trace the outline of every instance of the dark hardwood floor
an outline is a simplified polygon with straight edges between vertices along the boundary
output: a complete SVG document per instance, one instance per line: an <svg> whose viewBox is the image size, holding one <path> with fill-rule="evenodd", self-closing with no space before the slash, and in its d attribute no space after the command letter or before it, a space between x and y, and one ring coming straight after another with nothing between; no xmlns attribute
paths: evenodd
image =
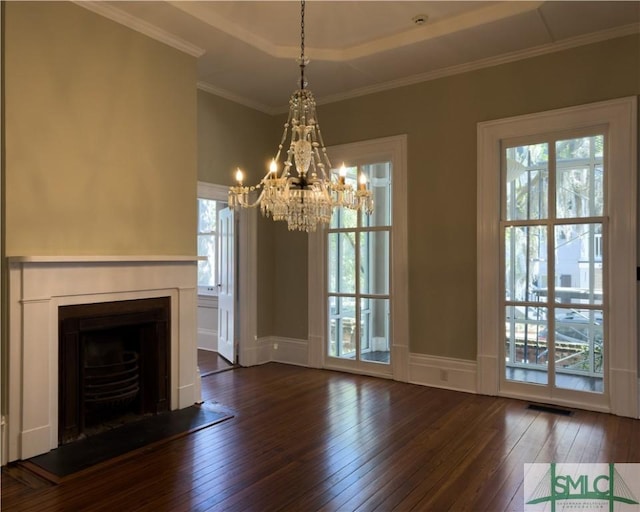
<svg viewBox="0 0 640 512"><path fill-rule="evenodd" d="M482 511L523 510L523 464L529 462L640 462L640 421L579 410L568 416L530 410L524 402L435 389L392 381L271 363L266 365L216 373L202 379L203 398L225 404L237 413L233 419L166 443L115 464L107 464L53 486L14 467L2 469L2 509L9 511L121 511L370 511Z"/></svg>
<svg viewBox="0 0 640 512"><path fill-rule="evenodd" d="M232 368L232 364L222 357L216 352L206 350L198 349L197 353L198 355L198 365L201 376L207 376L214 372L225 371Z"/></svg>

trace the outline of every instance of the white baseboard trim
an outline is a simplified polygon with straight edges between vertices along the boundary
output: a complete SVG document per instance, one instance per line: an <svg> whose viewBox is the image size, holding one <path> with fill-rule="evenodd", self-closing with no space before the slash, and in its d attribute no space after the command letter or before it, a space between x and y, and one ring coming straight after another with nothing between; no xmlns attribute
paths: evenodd
<svg viewBox="0 0 640 512"><path fill-rule="evenodd" d="M242 366L252 366L265 364L271 362L276 362L308 367L308 344L306 340L273 336L258 337L251 347L246 347L243 352L245 356L240 362Z"/></svg>
<svg viewBox="0 0 640 512"><path fill-rule="evenodd" d="M44 425L44 426L22 431L20 435L22 446L21 458L24 460L43 453L47 453L52 448L51 443L51 429L49 425Z"/></svg>
<svg viewBox="0 0 640 512"><path fill-rule="evenodd" d="M612 413L609 407L604 405L594 404L593 402L577 400L575 399L565 400L555 397L551 401L545 397L538 400L530 395L513 391L509 391L505 392L501 392L499 397L514 399L529 403L537 403L548 404L559 407L565 407L571 409L580 409L604 413Z"/></svg>
<svg viewBox="0 0 640 512"><path fill-rule="evenodd" d="M240 344L239 355L239 364L244 367L248 367L260 365L267 363L271 361L269 337L265 337L261 338L256 338L245 344Z"/></svg>
<svg viewBox="0 0 640 512"><path fill-rule="evenodd" d="M477 370L477 364L473 361L417 354L409 354L409 383L476 394ZM274 336L266 336L258 339L250 361L256 365L274 362L309 367L309 344L307 340Z"/></svg>
<svg viewBox="0 0 640 512"><path fill-rule="evenodd" d="M610 390L609 394L610 400L611 412L616 415L637 418L639 414L638 404L639 398L634 387L634 382L638 381L638 376L636 372L625 368L609 368L609 382Z"/></svg>
<svg viewBox="0 0 640 512"><path fill-rule="evenodd" d="M415 384L471 393L476 393L477 373L477 364L473 361L418 354L409 354L409 382Z"/></svg>
<svg viewBox="0 0 640 512"><path fill-rule="evenodd" d="M201 401L200 391L201 389L199 382L200 376L195 377L199 380L198 381L184 386L178 387L178 400L177 409L180 409L188 407L200 401Z"/></svg>
<svg viewBox="0 0 640 512"><path fill-rule="evenodd" d="M271 337L271 361L307 367L309 358L308 352L309 346L307 340L281 337Z"/></svg>
<svg viewBox="0 0 640 512"><path fill-rule="evenodd" d="M201 328L198 328L197 335L197 348L210 351L217 351L218 334L217 330L213 330Z"/></svg>
<svg viewBox="0 0 640 512"><path fill-rule="evenodd" d="M306 340L294 338L285 338L281 336L265 336L257 339L251 353L251 357L247 358L243 366L251 366L269 363L277 363L292 364L298 366L309 366L309 345Z"/></svg>

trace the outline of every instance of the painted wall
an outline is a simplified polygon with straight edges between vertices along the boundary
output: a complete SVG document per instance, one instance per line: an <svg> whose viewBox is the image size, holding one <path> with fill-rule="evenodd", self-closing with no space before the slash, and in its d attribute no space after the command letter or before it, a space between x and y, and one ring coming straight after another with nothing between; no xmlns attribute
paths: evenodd
<svg viewBox="0 0 640 512"><path fill-rule="evenodd" d="M236 168L241 167L247 177L247 182L256 183L265 174L269 162L277 148L281 128L272 116L241 105L198 89L197 94L198 116L198 179L205 182L223 185L235 185L234 177Z"/></svg>
<svg viewBox="0 0 640 512"><path fill-rule="evenodd" d="M269 115L227 100L204 91L198 90L198 180L221 185L233 185L236 167L242 168L245 173L247 183L256 184L267 170L267 164L274 155L282 128L278 120ZM275 271L275 228L271 220L266 220L259 214L257 242L258 259L257 308L257 336L268 336L274 334L274 307L276 291L274 287Z"/></svg>
<svg viewBox="0 0 640 512"><path fill-rule="evenodd" d="M196 59L69 2L6 2L5 7L5 103L6 255L196 255L196 249L196 77Z"/></svg>
<svg viewBox="0 0 640 512"><path fill-rule="evenodd" d="M328 146L406 133L408 137L410 324L410 352L472 360L476 358L476 130L478 122L621 97L640 94L640 37L634 35L383 92L318 107L318 114ZM288 280L275 308L294 308L294 316L306 309L307 281ZM306 237L279 237L275 253L306 254ZM306 324L286 325L277 322L276 334L306 339ZM282 275L287 261L277 259Z"/></svg>

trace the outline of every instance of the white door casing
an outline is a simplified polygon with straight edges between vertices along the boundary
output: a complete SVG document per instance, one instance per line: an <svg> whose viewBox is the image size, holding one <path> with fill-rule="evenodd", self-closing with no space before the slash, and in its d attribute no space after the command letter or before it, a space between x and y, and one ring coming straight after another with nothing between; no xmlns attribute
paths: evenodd
<svg viewBox="0 0 640 512"><path fill-rule="evenodd" d="M630 97L575 107L481 123L478 126L477 226L478 318L478 377L477 388L479 393L529 399L530 396L514 394L500 388L500 374L502 366L500 358L501 331L500 286L501 281L500 260L500 142L506 139L604 126L607 130L609 147L607 166L609 176L607 186L609 237L607 250L609 255L609 272L606 285L609 292L609 324L608 379L607 406L599 406L577 397L553 399L555 404L603 410L624 416L638 417L638 377L636 267L637 146L637 98Z"/></svg>
<svg viewBox="0 0 640 512"><path fill-rule="evenodd" d="M408 367L409 363L408 272L407 195L406 171L407 139L406 135L389 137L328 148L331 158L336 162L345 161L348 165L355 166L382 161L391 161L393 166L393 190L392 202L393 234L391 240L391 259L393 263L390 282L391 318L390 328L391 348L391 372L388 376L396 380L408 382L409 376ZM327 307L326 294L327 288L326 233L323 228L308 236L308 261L309 353L308 366L319 368L326 367L325 349L327 338ZM377 373L370 373L376 376L384 376Z"/></svg>

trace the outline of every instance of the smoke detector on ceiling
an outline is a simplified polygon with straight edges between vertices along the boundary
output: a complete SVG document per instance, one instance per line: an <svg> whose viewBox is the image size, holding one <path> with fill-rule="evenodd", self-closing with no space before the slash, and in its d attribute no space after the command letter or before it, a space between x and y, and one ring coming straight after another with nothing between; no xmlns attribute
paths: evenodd
<svg viewBox="0 0 640 512"><path fill-rule="evenodd" d="M415 25L419 26L423 25L427 22L428 18L428 15L424 14L420 14L413 17L412 20L413 21Z"/></svg>

